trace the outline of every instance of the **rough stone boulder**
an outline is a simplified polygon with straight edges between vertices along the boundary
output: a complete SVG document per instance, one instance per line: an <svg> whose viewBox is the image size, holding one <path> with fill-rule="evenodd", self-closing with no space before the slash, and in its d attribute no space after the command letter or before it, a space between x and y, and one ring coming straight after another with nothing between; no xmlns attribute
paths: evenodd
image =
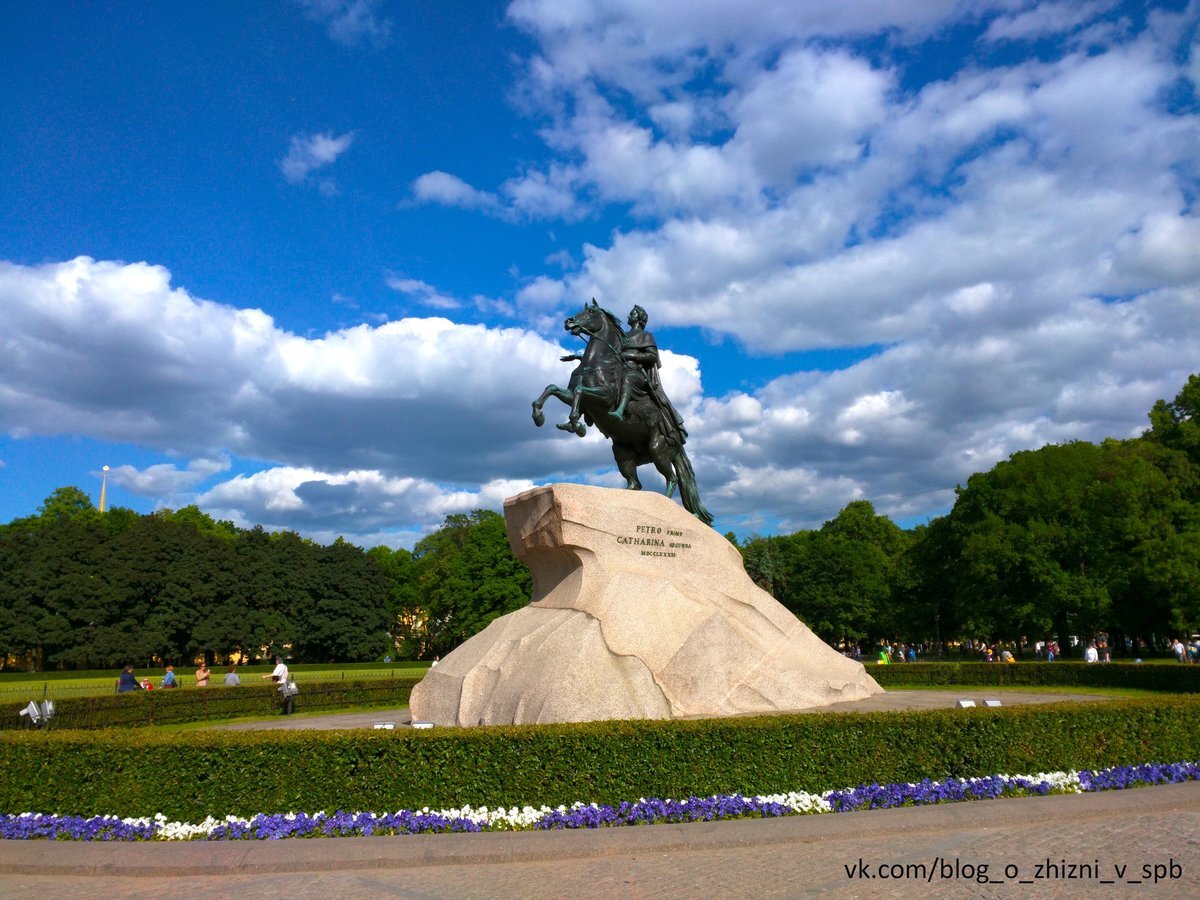
<svg viewBox="0 0 1200 900"><path fill-rule="evenodd" d="M858 699L883 692L860 664L837 653L746 575L738 549L664 495L557 483L507 499L504 511L510 544L534 574L532 603L495 621L443 659L413 691L410 705L414 720L453 725L567 722L618 719L699 717L787 711Z"/></svg>

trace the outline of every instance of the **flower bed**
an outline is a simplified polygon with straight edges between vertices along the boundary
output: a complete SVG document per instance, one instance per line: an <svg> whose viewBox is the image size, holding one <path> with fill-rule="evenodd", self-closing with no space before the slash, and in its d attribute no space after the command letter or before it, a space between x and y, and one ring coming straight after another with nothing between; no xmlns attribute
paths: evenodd
<svg viewBox="0 0 1200 900"><path fill-rule="evenodd" d="M491 809L486 807L439 810L400 811L384 814L343 812L293 813L207 820L197 823L170 822L162 814L152 818L86 817L30 813L0 816L0 839L29 839L106 841L193 840L242 840L493 831L576 829L753 818L928 805L980 799L1088 792L1200 780L1200 763L1121 765L1107 769L977 778L886 785L872 784L817 795L803 792L747 797L736 794L678 800L641 799L615 806L577 803L570 806Z"/></svg>
<svg viewBox="0 0 1200 900"><path fill-rule="evenodd" d="M458 809L466 806L519 807L533 799L552 808L584 800L613 805L638 797L679 798L734 794L751 798L796 785L818 793L877 781L883 784L984 777L996 773L1097 770L1158 760L1200 760L1200 695L1013 707L667 721L620 721L532 726L338 731L166 731L161 729L0 732L0 813L17 814L28 810L94 816L141 817L158 811L172 821L198 822L209 818L292 810Z"/></svg>

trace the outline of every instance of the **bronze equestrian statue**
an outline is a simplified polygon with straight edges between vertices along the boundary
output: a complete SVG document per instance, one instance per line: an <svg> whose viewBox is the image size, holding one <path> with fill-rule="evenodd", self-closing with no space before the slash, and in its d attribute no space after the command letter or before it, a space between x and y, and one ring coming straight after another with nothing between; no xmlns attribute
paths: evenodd
<svg viewBox="0 0 1200 900"><path fill-rule="evenodd" d="M565 320L564 327L575 336L585 336L588 343L582 354L563 356L562 361L579 361L565 389L551 383L533 404L533 422L540 427L545 421L542 406L553 395L571 407L569 419L556 427L583 436L591 424L612 440L612 452L628 489L641 490L636 467L652 462L665 479L667 497L678 487L685 509L710 526L713 519L700 500L693 469L684 447L687 438L682 419L666 395L658 378L659 354L652 334L644 329L649 319L644 309L635 305L629 316L630 331L626 332L613 314L599 306L594 299L579 312Z"/></svg>

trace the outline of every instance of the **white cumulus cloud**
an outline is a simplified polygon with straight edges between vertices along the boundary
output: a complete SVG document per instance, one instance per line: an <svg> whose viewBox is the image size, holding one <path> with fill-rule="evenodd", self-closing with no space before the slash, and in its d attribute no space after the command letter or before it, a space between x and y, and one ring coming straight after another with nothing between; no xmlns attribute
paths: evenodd
<svg viewBox="0 0 1200 900"><path fill-rule="evenodd" d="M289 183L297 185L305 183L313 172L331 165L350 147L356 137L353 132L340 135L325 133L296 135L291 138L287 155L280 162L280 169L284 177ZM326 179L319 182L320 189L325 193L332 193L337 190L334 182Z"/></svg>
<svg viewBox="0 0 1200 900"><path fill-rule="evenodd" d="M350 47L365 43L381 48L388 45L392 39L393 22L390 18L380 15L381 0L299 0L304 12L312 20L326 25L329 36L338 43Z"/></svg>

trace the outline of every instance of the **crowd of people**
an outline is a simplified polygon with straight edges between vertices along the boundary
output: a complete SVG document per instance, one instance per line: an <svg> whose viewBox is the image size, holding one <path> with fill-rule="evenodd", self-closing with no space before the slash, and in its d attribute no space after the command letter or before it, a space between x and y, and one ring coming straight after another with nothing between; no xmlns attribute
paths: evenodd
<svg viewBox="0 0 1200 900"><path fill-rule="evenodd" d="M916 662L930 649L925 645L907 645L902 642L894 644L889 641L884 641L879 648L876 660L879 664L888 664L898 662ZM861 663L864 659L864 655L860 644L856 642L842 647L842 654Z"/></svg>
<svg viewBox="0 0 1200 900"><path fill-rule="evenodd" d="M1002 644L973 639L948 645L938 652L938 646L932 643L912 644L882 640L866 654L858 642L838 645L842 654L859 662L871 662L882 665L911 662L934 658L948 658L963 661L975 660L991 663L1013 664L1018 661L1017 652L1028 653L1030 648L1027 642ZM1072 646L1082 647L1082 658L1085 663L1108 663L1114 661L1108 634L1100 633L1085 643L1072 637ZM1185 641L1177 637L1167 641L1167 649L1180 664L1200 664L1200 633ZM1040 640L1032 645L1034 658L1039 662L1055 662L1065 658L1057 640ZM1161 651L1162 645L1155 641L1154 648L1144 641L1126 637L1123 644L1125 657L1143 653L1153 654L1155 647ZM1135 662L1143 662L1140 657Z"/></svg>
<svg viewBox="0 0 1200 900"><path fill-rule="evenodd" d="M156 686L150 678L139 679L133 674L133 664L126 664L119 675L116 684L117 693L141 690L155 690ZM281 657L276 656L273 672L260 676L264 679L270 679L277 684L285 684L289 682L289 669ZM157 689L174 689L182 686L182 676L177 675L173 665L166 665ZM211 668L203 660L195 672L195 686L201 688L209 686L212 678ZM234 687L242 683L235 664L230 662L223 680L223 685Z"/></svg>
<svg viewBox="0 0 1200 900"><path fill-rule="evenodd" d="M1200 635L1193 635L1188 642L1183 641L1176 637L1171 640L1170 648L1173 655L1180 664L1193 664L1200 663Z"/></svg>

